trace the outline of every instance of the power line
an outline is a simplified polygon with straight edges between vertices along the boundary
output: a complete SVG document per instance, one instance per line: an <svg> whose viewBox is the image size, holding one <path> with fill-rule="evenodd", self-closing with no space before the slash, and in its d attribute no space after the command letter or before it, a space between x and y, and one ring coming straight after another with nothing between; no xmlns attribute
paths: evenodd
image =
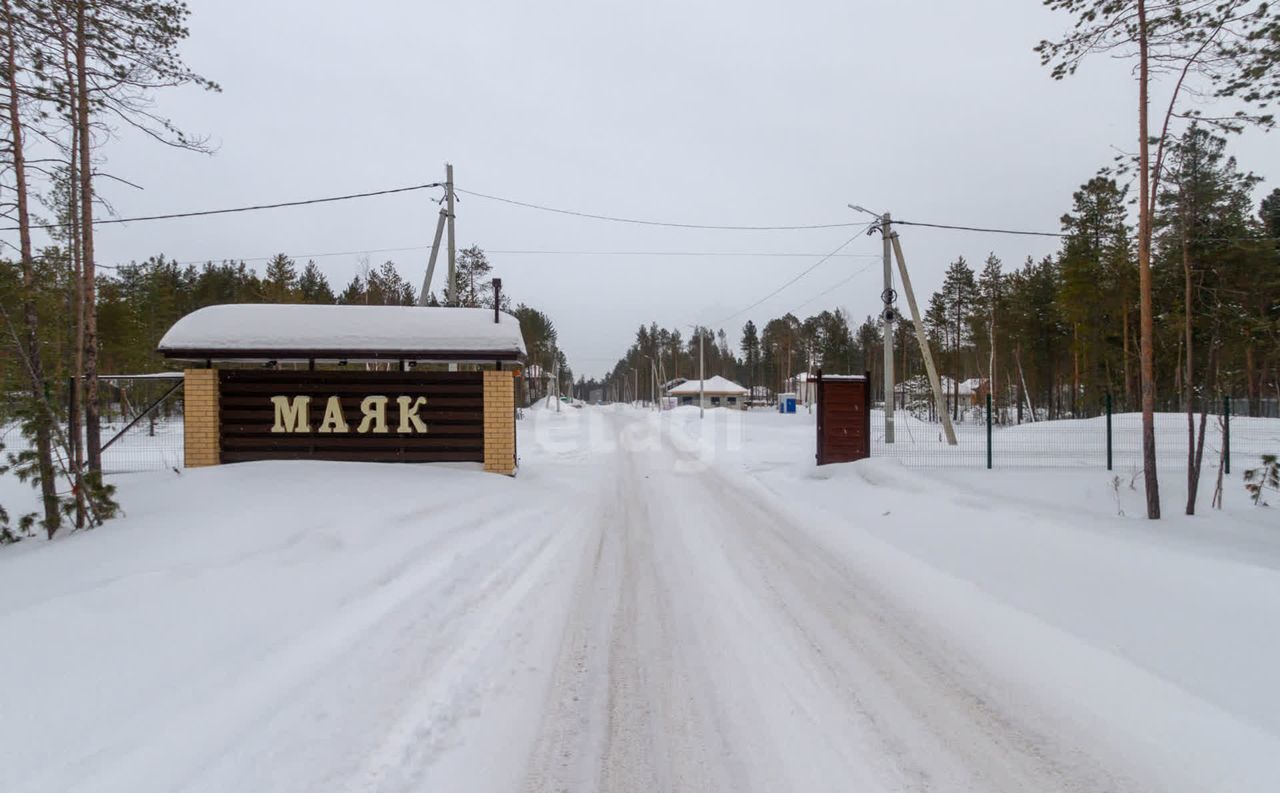
<svg viewBox="0 0 1280 793"><path fill-rule="evenodd" d="M979 227L921 222L893 219L891 224L939 229L1026 236L1036 236L1054 238L1069 238L1071 234L1059 232L1050 232ZM1190 241L1203 242L1260 242L1280 240L1278 237L1194 237Z"/></svg>
<svg viewBox="0 0 1280 793"><path fill-rule="evenodd" d="M443 183L431 183L397 188L313 199L219 209L126 218L112 218L93 221L93 226L102 225L196 217L319 204L400 193L440 187ZM61 228L68 224L62 223L32 225L31 228L48 230ZM19 226L1 228L0 231L20 231Z"/></svg>
<svg viewBox="0 0 1280 793"><path fill-rule="evenodd" d="M836 248L765 296L748 306L715 322L712 326L718 326L755 308L767 301L798 281L824 263L832 258L878 222L874 221L861 226L860 230Z"/></svg>
<svg viewBox="0 0 1280 793"><path fill-rule="evenodd" d="M606 221L639 225L689 229L744 231L769 231L814 230L853 227L860 224L851 222L824 224L764 226L758 225L718 225L671 222L619 217L551 207L467 190L455 187L455 192L521 207L571 216Z"/></svg>
<svg viewBox="0 0 1280 793"><path fill-rule="evenodd" d="M892 224L897 225L912 226L986 233L993 233L1028 236L1038 236L1060 238L1070 236L1064 233L1047 232L976 227L931 223L892 219Z"/></svg>
<svg viewBox="0 0 1280 793"><path fill-rule="evenodd" d="M567 256L618 256L756 258L810 258L823 255L816 253L708 251L611 251L508 249L489 249L484 252L490 255L544 255ZM333 252L286 254L292 259L299 260L343 256L355 256L384 253L430 251L432 245L419 245L389 248L352 250ZM215 261L238 262L259 262L271 260L275 255L250 257L207 257L199 259L175 261L170 262L179 265L197 265ZM832 258L880 258L874 254L841 253ZM118 267L118 265L97 264L98 267ZM0 240L0 244L7 244Z"/></svg>
<svg viewBox="0 0 1280 793"><path fill-rule="evenodd" d="M796 313L807 306L853 280L860 275L867 271L875 262L866 265L856 271L827 289L795 307L791 313Z"/></svg>

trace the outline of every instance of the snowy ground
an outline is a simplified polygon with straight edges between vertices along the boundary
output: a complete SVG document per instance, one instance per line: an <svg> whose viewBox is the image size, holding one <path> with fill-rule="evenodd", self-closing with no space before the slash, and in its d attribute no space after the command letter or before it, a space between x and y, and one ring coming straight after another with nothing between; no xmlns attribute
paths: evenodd
<svg viewBox="0 0 1280 793"><path fill-rule="evenodd" d="M1273 791L1280 772L1280 512L1248 506L1236 470L1224 511L1181 517L1180 471L1166 475L1165 522L1141 520L1142 494L1102 470L907 469L887 459L815 469L808 416L682 409L662 414L612 407L530 412L520 427L521 472L514 480L459 466L262 463L117 477L129 516L93 532L0 550L0 747L0 790L9 791L807 791Z"/></svg>

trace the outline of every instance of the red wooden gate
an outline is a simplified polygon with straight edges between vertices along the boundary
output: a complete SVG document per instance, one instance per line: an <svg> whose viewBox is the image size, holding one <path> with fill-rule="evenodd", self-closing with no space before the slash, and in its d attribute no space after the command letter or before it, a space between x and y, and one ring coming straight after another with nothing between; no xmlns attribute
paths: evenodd
<svg viewBox="0 0 1280 793"><path fill-rule="evenodd" d="M824 376L820 369L816 377L818 410L817 421L817 465L846 462L870 457L870 374L863 376Z"/></svg>

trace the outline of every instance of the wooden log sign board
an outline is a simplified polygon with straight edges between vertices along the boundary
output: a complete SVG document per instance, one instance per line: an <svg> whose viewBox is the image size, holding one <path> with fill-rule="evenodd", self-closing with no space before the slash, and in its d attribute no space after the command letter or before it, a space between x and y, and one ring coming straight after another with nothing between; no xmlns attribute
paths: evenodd
<svg viewBox="0 0 1280 793"><path fill-rule="evenodd" d="M484 461L483 376L481 372L285 371L268 370L220 370L219 397L221 460L226 463L258 460L303 459L398 462Z"/></svg>
<svg viewBox="0 0 1280 793"><path fill-rule="evenodd" d="M869 375L863 377L843 376L823 376L820 370L817 376L817 465L859 460L870 456L870 388Z"/></svg>

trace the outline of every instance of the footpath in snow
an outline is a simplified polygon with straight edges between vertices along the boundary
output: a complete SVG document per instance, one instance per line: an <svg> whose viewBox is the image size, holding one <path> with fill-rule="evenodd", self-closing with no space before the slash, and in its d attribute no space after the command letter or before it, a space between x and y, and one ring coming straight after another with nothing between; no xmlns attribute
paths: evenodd
<svg viewBox="0 0 1280 793"><path fill-rule="evenodd" d="M803 791L1273 791L1280 776L1280 637L1280 530L1273 513L1246 505L1238 481L1229 485L1226 511L1150 524L1136 518L1141 493L1113 489L1106 470L920 471L882 460L814 468L810 416L680 409L662 414L611 407L531 411L520 424L521 472L512 480L462 466L260 463L120 478L127 517L97 531L0 550L0 642L6 675L0 676L0 790L9 791Z"/></svg>

